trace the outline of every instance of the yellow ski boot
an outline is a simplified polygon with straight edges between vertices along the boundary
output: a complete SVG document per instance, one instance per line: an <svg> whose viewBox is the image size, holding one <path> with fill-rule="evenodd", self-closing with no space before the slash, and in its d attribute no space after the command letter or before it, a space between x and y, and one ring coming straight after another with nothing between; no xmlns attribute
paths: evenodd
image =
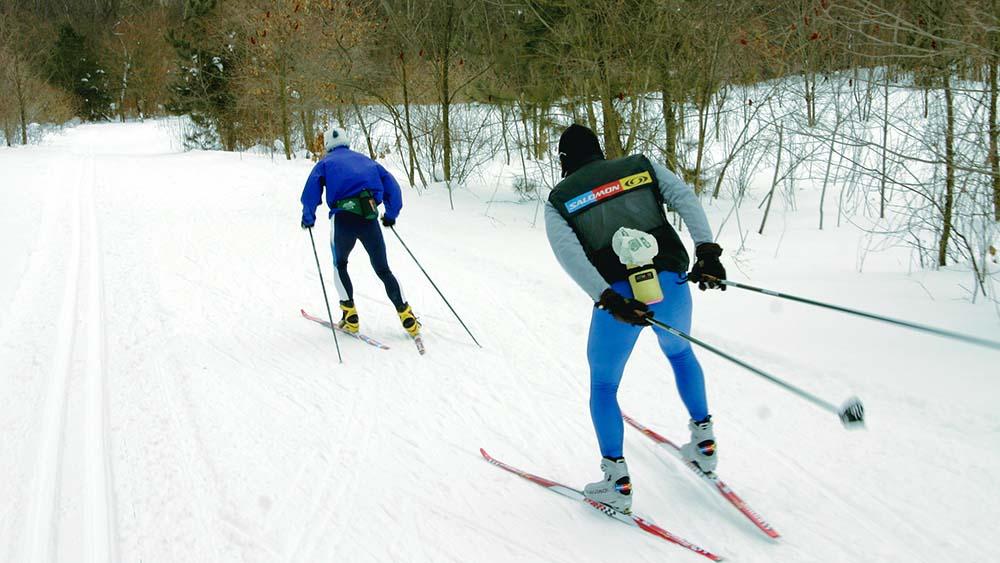
<svg viewBox="0 0 1000 563"><path fill-rule="evenodd" d="M421 325L415 316L411 308L408 304L404 304L402 309L396 309L404 329L412 337L417 337L420 331Z"/></svg>
<svg viewBox="0 0 1000 563"><path fill-rule="evenodd" d="M359 318L356 309L352 300L345 301L341 301L339 305L342 312L342 318L338 324L339 327L345 331L353 334L357 334L359 330Z"/></svg>

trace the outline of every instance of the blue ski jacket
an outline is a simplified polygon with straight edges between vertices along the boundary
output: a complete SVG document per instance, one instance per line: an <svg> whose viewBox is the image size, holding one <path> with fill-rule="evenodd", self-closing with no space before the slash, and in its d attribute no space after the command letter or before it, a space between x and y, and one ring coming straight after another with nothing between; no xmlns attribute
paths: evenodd
<svg viewBox="0 0 1000 563"><path fill-rule="evenodd" d="M329 217L341 210L336 207L337 201L354 196L367 189L379 205L384 203L386 219L397 219L402 206L401 188L394 178L383 166L373 160L344 146L339 146L331 150L323 159L316 163L306 182L301 198L303 209L303 224L315 224L316 209L322 202L323 190L326 189L326 200L330 210Z"/></svg>

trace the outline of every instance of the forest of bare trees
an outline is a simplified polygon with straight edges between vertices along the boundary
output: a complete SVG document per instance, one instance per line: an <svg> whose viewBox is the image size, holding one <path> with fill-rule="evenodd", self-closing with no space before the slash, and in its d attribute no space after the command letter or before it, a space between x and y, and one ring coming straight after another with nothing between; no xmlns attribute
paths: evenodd
<svg viewBox="0 0 1000 563"><path fill-rule="evenodd" d="M574 120L598 130L609 157L641 151L665 161L707 198L726 197L741 205L753 179L764 170L768 187L755 203L769 211L775 197L794 207L794 182L811 179L823 187L817 225L821 229L856 215L880 219L878 232L915 248L923 266L971 263L979 284L972 293L986 294L1000 218L1000 131L997 112L1000 63L1000 0L721 0L715 3L686 0L6 0L0 7L0 125L7 145L30 143L33 124L62 123L74 117L86 120L129 120L172 114L188 116L185 138L190 146L238 151L262 146L289 159L309 154L320 131L332 122L352 128L370 155L396 158L412 186L460 186L496 158L522 171L514 185L530 198L558 179L551 152L561 128ZM766 211L755 231L767 230Z"/></svg>

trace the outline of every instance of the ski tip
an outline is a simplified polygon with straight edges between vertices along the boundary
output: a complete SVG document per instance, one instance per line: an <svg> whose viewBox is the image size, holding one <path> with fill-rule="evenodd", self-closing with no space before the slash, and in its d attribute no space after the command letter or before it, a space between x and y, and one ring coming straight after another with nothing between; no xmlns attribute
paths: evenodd
<svg viewBox="0 0 1000 563"><path fill-rule="evenodd" d="M488 459L492 458L491 457L485 450L485 449L481 447L479 450L481 455L485 458Z"/></svg>

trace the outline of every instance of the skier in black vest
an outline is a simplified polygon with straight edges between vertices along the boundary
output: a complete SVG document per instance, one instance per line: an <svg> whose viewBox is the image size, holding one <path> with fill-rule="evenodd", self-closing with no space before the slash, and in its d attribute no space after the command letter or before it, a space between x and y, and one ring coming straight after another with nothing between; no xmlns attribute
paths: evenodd
<svg viewBox="0 0 1000 563"><path fill-rule="evenodd" d="M701 290L726 287L702 278L703 273L722 280L727 276L719 258L723 251L715 242L704 211L692 188L664 167L640 154L607 161L594 132L575 123L563 132L558 146L564 179L552 191L545 209L546 231L556 259L576 283L595 301L588 340L588 358L591 380L590 411L603 458L600 464L605 478L584 487L587 497L622 511L630 512L632 500L630 478L622 450L624 427L616 395L625 365L638 337L651 316L684 332L690 331L692 306L688 281L697 283ZM714 471L717 461L712 421L708 410L702 369L688 342L654 326L660 346L672 366L678 390L690 416L691 441L682 447L683 456L706 472ZM666 216L664 204L676 210L685 221L696 246L696 262L688 274L689 255Z"/></svg>

